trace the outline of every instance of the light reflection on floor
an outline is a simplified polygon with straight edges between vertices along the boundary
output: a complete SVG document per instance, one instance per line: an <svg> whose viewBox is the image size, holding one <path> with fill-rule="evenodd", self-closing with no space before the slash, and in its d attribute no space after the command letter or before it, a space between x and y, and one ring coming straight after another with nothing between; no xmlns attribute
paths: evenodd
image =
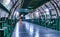
<svg viewBox="0 0 60 37"><path fill-rule="evenodd" d="M24 21L22 25L22 27L20 27L20 23L18 21L12 35L12 37L60 37L60 31L53 30L48 28L42 27L38 25L27 22Z"/></svg>
<svg viewBox="0 0 60 37"><path fill-rule="evenodd" d="M19 24L17 23L16 27L16 31L15 36L18 37L19 37Z"/></svg>

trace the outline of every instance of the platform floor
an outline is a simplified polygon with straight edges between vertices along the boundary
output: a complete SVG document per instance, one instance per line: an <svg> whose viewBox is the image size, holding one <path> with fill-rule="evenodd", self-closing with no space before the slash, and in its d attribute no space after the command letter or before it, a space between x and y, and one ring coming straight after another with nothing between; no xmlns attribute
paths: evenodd
<svg viewBox="0 0 60 37"><path fill-rule="evenodd" d="M23 24L21 26L19 22L18 21L13 32L12 36L10 37L60 37L60 31L53 30L48 28L44 27L34 24L27 22L23 21Z"/></svg>

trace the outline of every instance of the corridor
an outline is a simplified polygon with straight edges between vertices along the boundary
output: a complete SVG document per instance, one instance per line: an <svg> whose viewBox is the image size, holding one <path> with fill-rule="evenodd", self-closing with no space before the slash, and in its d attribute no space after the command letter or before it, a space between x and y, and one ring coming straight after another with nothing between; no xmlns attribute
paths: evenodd
<svg viewBox="0 0 60 37"><path fill-rule="evenodd" d="M53 30L48 28L44 27L34 24L24 21L23 20L23 24L21 26L19 21L18 23L17 21L17 23L13 32L12 36L10 37L60 37L60 31Z"/></svg>
<svg viewBox="0 0 60 37"><path fill-rule="evenodd" d="M60 0L0 0L0 37L60 37Z"/></svg>

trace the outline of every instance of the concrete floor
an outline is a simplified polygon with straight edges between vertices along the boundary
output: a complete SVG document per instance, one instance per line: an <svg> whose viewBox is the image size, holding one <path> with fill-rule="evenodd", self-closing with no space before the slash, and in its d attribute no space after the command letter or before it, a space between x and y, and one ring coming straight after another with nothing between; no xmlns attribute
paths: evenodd
<svg viewBox="0 0 60 37"><path fill-rule="evenodd" d="M44 27L34 24L27 22L23 21L23 24L21 26L19 22L18 21L13 32L12 36L10 37L60 37L60 31L53 30L48 28Z"/></svg>

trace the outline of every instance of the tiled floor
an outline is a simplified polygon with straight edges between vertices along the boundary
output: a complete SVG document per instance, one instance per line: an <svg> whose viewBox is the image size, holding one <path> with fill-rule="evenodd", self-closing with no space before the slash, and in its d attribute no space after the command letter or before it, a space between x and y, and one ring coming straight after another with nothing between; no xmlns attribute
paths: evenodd
<svg viewBox="0 0 60 37"><path fill-rule="evenodd" d="M17 22L16 26L13 32L12 37L60 37L60 31L53 30L48 28L42 27L38 25L27 22L23 21L23 24L21 26L19 22Z"/></svg>

